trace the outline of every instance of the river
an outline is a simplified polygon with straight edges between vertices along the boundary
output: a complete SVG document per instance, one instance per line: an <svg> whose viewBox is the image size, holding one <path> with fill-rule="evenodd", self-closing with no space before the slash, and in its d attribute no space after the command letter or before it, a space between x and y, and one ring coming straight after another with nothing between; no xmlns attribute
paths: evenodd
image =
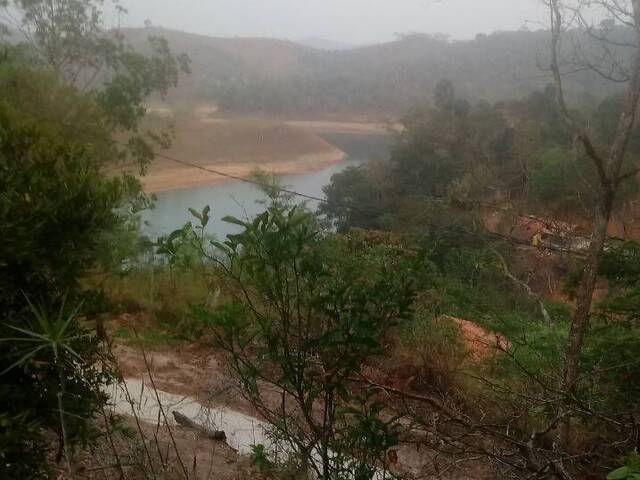
<svg viewBox="0 0 640 480"><path fill-rule="evenodd" d="M168 234L193 219L188 211L189 207L200 211L205 205L210 205L212 212L208 232L221 240L229 234L237 232L238 227L221 221L221 218L229 215L244 219L252 217L264 209L264 205L257 202L265 198L256 187L247 183L238 181L209 186L158 193L154 209L145 212L142 217L145 224L145 232L152 237ZM392 138L388 135L329 133L320 135L326 140L347 153L347 159L343 162L323 170L306 174L280 176L279 180L284 187L310 196L324 198L323 187L330 183L331 177L350 166L358 166L370 160L388 158ZM317 202L309 200L308 207L317 208Z"/></svg>

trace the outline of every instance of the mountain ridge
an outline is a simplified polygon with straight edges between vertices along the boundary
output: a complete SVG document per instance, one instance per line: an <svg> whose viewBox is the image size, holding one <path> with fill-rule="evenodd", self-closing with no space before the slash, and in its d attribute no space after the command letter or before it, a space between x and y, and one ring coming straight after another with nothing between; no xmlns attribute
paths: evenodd
<svg viewBox="0 0 640 480"><path fill-rule="evenodd" d="M553 78L539 66L548 63L548 32L542 30L532 31L497 32L490 35L479 35L475 39L450 41L436 36L413 34L380 44L360 46L346 50L323 50L284 39L211 37L160 28L122 29L123 35L136 47L149 35L165 36L175 53L187 53L192 59L193 75L179 87L177 98L214 102L223 110L241 113L257 112L298 114L312 112L392 112L398 114L405 112L417 104L428 101L438 81L450 78L461 97L474 101L495 101L515 99L544 88ZM606 81L593 72L582 72L565 77L566 86L570 96L577 99L587 96L603 97L617 91L618 87Z"/></svg>

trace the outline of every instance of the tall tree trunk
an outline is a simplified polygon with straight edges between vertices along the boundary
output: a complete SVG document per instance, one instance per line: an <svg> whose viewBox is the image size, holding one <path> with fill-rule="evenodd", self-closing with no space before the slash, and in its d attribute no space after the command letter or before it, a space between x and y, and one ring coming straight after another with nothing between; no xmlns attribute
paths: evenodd
<svg viewBox="0 0 640 480"><path fill-rule="evenodd" d="M565 365L563 387L563 393L565 397L560 413L564 418L560 424L559 439L562 446L566 449L569 445L570 429L570 406L572 402L572 398L575 394L579 375L580 358L585 336L588 329L593 296L598 278L599 268L607 236L607 230L613 207L613 192L602 194L602 198L598 203L594 218L594 224L590 247L585 264L577 298L576 306L573 316L568 340L565 352Z"/></svg>
<svg viewBox="0 0 640 480"><path fill-rule="evenodd" d="M583 145L588 156L596 166L600 181L600 194L594 215L592 237L570 330L565 352L565 365L562 389L564 397L560 403L559 414L561 418L558 436L561 447L566 450L570 440L571 411L570 407L578 385L580 365L580 358L589 324L591 308L601 260L606 240L608 224L611 217L614 202L621 178L621 171L628 148L629 142L635 123L640 95L640 0L631 0L632 10L628 14L635 30L636 49L631 69L622 111L619 118L615 136L607 156L601 156L595 147L588 132L582 131L573 120L565 102L562 80L558 59L559 42L563 27L561 8L561 0L549 0L552 32L552 62L551 69L553 74L559 113ZM615 6L620 7L613 1Z"/></svg>

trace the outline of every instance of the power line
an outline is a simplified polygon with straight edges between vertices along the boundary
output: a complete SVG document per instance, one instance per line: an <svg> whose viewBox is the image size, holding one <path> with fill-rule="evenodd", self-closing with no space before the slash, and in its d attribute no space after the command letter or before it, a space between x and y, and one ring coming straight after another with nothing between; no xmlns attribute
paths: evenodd
<svg viewBox="0 0 640 480"><path fill-rule="evenodd" d="M238 176L208 167L176 158L168 155L153 152L156 157L168 160L186 166L204 171L211 174L254 185L262 188L264 185L257 181L249 178ZM326 199L302 193L282 187L276 186L271 186L274 190L310 200L316 201L327 204L329 203Z"/></svg>
<svg viewBox="0 0 640 480"><path fill-rule="evenodd" d="M222 171L183 160L164 154L152 150L154 157L165 159L186 166L204 171L208 173L253 185L261 188L265 186L258 181L248 178L234 175ZM280 192L326 204L329 204L328 199L317 197L274 185L269 187ZM68 128L78 129L78 126L64 122L57 122ZM115 140L115 143L125 147L130 147L127 143ZM40 120L51 122L51 119L43 116L39 116Z"/></svg>

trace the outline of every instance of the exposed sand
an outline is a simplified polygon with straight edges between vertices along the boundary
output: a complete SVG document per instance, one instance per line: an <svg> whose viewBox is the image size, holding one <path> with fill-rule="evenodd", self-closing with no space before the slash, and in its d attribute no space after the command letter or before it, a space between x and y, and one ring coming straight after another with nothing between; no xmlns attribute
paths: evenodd
<svg viewBox="0 0 640 480"><path fill-rule="evenodd" d="M323 120L297 120L283 119L280 124L318 134L327 133L357 134L364 135L368 134L373 135L385 135L395 131L401 131L403 127L399 124L395 124L391 125L383 123L343 121ZM251 118L255 121L256 117L214 117L215 112L208 109L199 108L194 111L203 122L210 124L229 124L236 121Z"/></svg>
<svg viewBox="0 0 640 480"><path fill-rule="evenodd" d="M389 125L378 123L367 123L353 122L331 121L301 120L288 120L283 123L289 126L316 133L331 133L360 134L383 135L387 134L391 131L399 131L402 127L398 125Z"/></svg>
<svg viewBox="0 0 640 480"><path fill-rule="evenodd" d="M507 338L497 333L488 331L477 324L470 321L454 317L445 314L441 319L451 322L458 326L462 338L468 350L472 360L476 361L480 361L488 357L492 357L504 350L510 350L511 344Z"/></svg>
<svg viewBox="0 0 640 480"><path fill-rule="evenodd" d="M198 164L204 168L213 169L236 177L247 178L258 169L277 175L300 174L322 170L345 160L346 154L340 150L336 149L329 152L303 155L296 159L283 161L251 162L242 163L228 162L224 163L218 162ZM233 181L228 177L217 175L198 168L179 165L164 165L152 167L147 175L141 179L144 190L149 193L155 193L207 185L213 185Z"/></svg>
<svg viewBox="0 0 640 480"><path fill-rule="evenodd" d="M316 125L310 129L273 121L258 119L217 119L209 116L210 111L198 111L193 115L174 120L177 126L172 147L154 161L141 181L145 191L151 193L222 183L234 180L205 170L216 170L232 176L246 178L258 169L277 175L300 174L321 170L345 160L346 154L320 137L314 129L323 128L328 126ZM165 157L171 157L191 165L185 165Z"/></svg>

